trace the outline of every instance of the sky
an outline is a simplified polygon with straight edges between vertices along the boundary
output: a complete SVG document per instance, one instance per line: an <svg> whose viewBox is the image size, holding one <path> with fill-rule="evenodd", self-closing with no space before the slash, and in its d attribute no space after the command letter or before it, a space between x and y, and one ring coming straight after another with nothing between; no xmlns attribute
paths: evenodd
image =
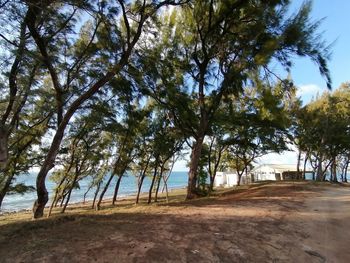
<svg viewBox="0 0 350 263"><path fill-rule="evenodd" d="M333 85L333 89L338 88L342 82L350 81L350 0L314 0L311 15L312 20L317 21L323 19L319 32L327 44L332 44L331 49L331 57L329 63L329 67ZM297 95L300 96L304 104L309 102L312 98L326 90L326 81L320 74L317 66L311 61L305 58L295 58L291 72L291 76L295 84L298 88ZM258 163L296 164L297 158L297 154L294 150L280 154L269 154L263 157L259 158ZM189 169L186 166L187 160L183 160L176 163L174 167L174 171L186 171ZM297 10L305 0L291 0L291 10Z"/></svg>

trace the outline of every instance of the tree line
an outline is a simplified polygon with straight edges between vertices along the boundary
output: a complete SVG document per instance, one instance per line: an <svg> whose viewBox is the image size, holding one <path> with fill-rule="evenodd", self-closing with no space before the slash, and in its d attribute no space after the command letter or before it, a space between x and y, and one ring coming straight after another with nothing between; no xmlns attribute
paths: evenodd
<svg viewBox="0 0 350 263"><path fill-rule="evenodd" d="M122 178L128 170L138 177L138 193L146 176L152 178L148 202L152 201L152 190L156 201L161 182L166 183L174 163L187 149L190 153L187 199L195 198L205 191L205 177L209 173L212 188L216 171L226 166L235 167L241 179L256 158L269 152L281 152L293 141L310 162L317 163L317 180L330 167L335 171L340 164L347 168L346 153L346 139L333 133L332 129L343 124L342 131L347 132L346 118L341 119L347 106L344 97L326 95L304 108L295 96L296 89L290 78L282 78L274 69L275 63L288 72L294 56L308 57L316 64L330 89L331 81L327 65L329 48L317 32L320 21L312 22L310 17L311 3L306 1L298 11L289 15L289 1L227 0L199 1L195 0L75 1L1 1L0 44L2 48L0 110L1 114L0 131L0 203L7 193L30 190L24 185L16 184L16 176L39 166L36 184L37 199L33 208L33 218L42 217L49 198L46 183L49 172L53 169L51 177L57 185L51 208L61 202L64 212L72 192L82 179L90 181L89 191L95 191L94 207L99 209L107 189L115 184L113 203L115 203ZM323 128L321 133L312 132L312 122ZM317 134L322 145L315 146ZM333 108L334 102L342 106ZM307 121L314 114L315 120Z"/></svg>

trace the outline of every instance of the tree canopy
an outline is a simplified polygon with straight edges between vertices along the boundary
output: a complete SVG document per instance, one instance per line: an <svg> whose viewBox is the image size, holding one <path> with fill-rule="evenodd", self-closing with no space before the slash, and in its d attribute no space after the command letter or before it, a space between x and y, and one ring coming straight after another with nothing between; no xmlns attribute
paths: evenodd
<svg viewBox="0 0 350 263"><path fill-rule="evenodd" d="M327 63L330 49L318 33L319 21L313 22L310 17L311 1L305 2L295 14L288 14L290 1L229 0L97 1L7 1L2 4L0 44L3 50L0 54L2 58L0 84L0 146L1 150L0 205L5 194L15 189L23 191L19 184L16 189L15 177L35 166L40 168L36 182L37 199L33 209L35 218L42 217L49 198L46 183L49 172L53 169L52 180L57 184L53 205L65 202L64 210L69 201L71 192L78 186L80 180L90 180L89 192L94 187L97 210L107 190L115 178L114 204L122 177L130 170L137 176L139 193L145 177L151 178L152 182L149 191L149 203L155 191L155 202L162 181L165 185L175 160L187 149L190 153L187 199L193 198L200 194L200 184L205 184L207 171L212 184L218 167L234 167L240 175L247 171L257 157L270 152L279 152L286 149L289 142L293 141L310 159L334 168L339 159L344 160L346 168L349 161L347 135L348 130L346 85L331 95L327 95L302 108L295 98L295 88L291 79L280 76L270 66L277 63L288 72L295 56L307 57L315 63L330 89L331 81ZM319 146L313 142L317 139L323 143ZM321 175L325 170L318 165ZM344 133L334 132L340 128Z"/></svg>

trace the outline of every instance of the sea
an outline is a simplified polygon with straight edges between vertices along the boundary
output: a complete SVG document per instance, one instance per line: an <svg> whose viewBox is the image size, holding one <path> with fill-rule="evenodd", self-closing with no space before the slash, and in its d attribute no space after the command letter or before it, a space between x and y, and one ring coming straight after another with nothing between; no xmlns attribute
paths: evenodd
<svg viewBox="0 0 350 263"><path fill-rule="evenodd" d="M31 209L36 198L36 191L23 194L12 194L4 197L0 213L13 212ZM137 178L131 174L126 174L122 179L118 194L118 199L137 194ZM185 172L172 172L167 182L168 190L182 188L187 187L188 172L184 171ZM87 190L91 181L87 178L80 181L79 184L79 189L74 189L71 195L70 203L82 202L84 194ZM27 174L19 175L16 180L17 183L23 183L26 185L35 187L36 177L37 173L29 173ZM49 176L46 182L46 186L49 193L49 197L53 198L54 194L55 182L50 181ZM114 193L114 188L117 178L114 181L109 187L105 195L104 199L112 198ZM151 182L151 178L146 177L142 187L141 192L148 192ZM95 192L93 187L88 193L86 197L86 201L92 200ZM163 181L160 187L160 192L163 187ZM52 203L50 198L48 205Z"/></svg>

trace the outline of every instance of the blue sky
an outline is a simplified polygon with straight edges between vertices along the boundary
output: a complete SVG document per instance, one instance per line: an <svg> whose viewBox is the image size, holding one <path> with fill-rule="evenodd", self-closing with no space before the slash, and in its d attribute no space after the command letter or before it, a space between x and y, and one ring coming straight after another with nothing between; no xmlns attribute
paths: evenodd
<svg viewBox="0 0 350 263"><path fill-rule="evenodd" d="M324 40L329 44L333 43L331 50L332 55L329 63L329 67L333 83L333 89L336 89L342 83L350 80L350 0L314 0L311 16L312 20L324 19L319 30ZM311 61L305 58L301 59L294 59L294 64L291 71L291 75L295 84L298 88L298 94L302 99L305 104L319 93L322 93L326 88L326 83L323 77L319 74L318 67ZM295 152L292 151L281 154L270 154L259 159L259 163L278 163L295 164L297 156ZM174 171L183 171L187 170L186 165L187 161L183 160L175 164ZM297 10L302 4L304 0L291 0L291 10Z"/></svg>
<svg viewBox="0 0 350 263"><path fill-rule="evenodd" d="M336 89L342 83L350 80L350 54L349 50L350 38L349 22L350 16L350 1L346 0L314 0L311 16L313 20L324 19L320 27L320 32L327 43L333 43L331 50L332 54L329 66L333 83L333 89ZM308 59L296 59L292 71L292 77L295 83L299 88L299 93L304 101L305 102L309 101L311 97L316 95L317 91L321 92L326 89L325 81L319 74L317 66ZM294 9L300 6L304 2L301 0L292 0L292 8Z"/></svg>

